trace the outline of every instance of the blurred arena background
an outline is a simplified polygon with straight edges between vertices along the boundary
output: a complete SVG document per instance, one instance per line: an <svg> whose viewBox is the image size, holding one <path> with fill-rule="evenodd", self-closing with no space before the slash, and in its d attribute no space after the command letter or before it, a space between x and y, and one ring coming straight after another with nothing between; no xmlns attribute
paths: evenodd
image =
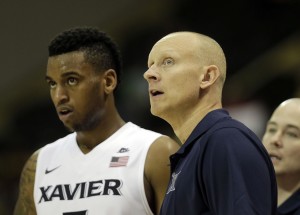
<svg viewBox="0 0 300 215"><path fill-rule="evenodd" d="M76 0L52 1L48 0L40 1L2 0L0 4L0 21L1 25L0 44L1 77L0 84L0 215L11 215L16 200L20 173L27 158L38 148L68 133L58 119L50 100L47 86L44 80L46 68L48 42L58 33L68 28L79 26L96 26L110 34L119 45L123 55L124 71L122 82L117 94L117 104L121 113L125 120L135 122L141 126L173 136L171 129L167 123L150 115L146 83L142 76L147 67L146 64L149 51L155 41L170 32L184 30L195 31L209 35L220 43L227 57L228 70L223 99L224 105L234 117L245 123L261 137L266 121L274 107L288 97L300 97L300 0L231 0L227 1L217 0L204 1L190 0L154 0L150 1L142 0L111 1L97 0L80 1Z"/></svg>

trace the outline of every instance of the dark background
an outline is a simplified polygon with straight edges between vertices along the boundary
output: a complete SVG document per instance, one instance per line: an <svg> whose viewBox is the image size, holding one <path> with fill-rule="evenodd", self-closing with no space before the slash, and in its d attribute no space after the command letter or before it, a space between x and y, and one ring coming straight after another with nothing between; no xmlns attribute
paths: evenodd
<svg viewBox="0 0 300 215"><path fill-rule="evenodd" d="M155 42L167 33L184 30L195 31L211 36L219 42L227 56L228 70L223 99L224 105L234 117L245 123L261 137L266 121L275 107L284 99L300 96L300 21L299 1L294 0L211 0L207 1L185 0L155 0L151 1L139 0L114 1L94 0L81 1L77 0L46 1L8 1L2 0L0 4L0 60L1 64L0 97L0 215L12 214L12 209L17 197L20 172L26 160L35 150L67 133L57 117L52 106L44 79L46 68L48 42L58 33L68 28L78 26L96 26L110 34L119 45L123 55L124 71L122 82L117 94L117 104L121 114L126 121L131 121L141 126L174 136L168 124L150 114L146 83L142 76L146 69L148 53Z"/></svg>

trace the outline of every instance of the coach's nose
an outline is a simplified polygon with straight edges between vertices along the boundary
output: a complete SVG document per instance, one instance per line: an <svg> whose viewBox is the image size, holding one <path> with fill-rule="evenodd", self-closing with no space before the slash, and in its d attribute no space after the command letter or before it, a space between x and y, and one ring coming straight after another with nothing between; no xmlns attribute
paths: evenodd
<svg viewBox="0 0 300 215"><path fill-rule="evenodd" d="M148 68L148 70L144 73L143 77L148 81L148 83L152 81L156 81L160 80L160 76L157 68L155 65L152 65L152 66Z"/></svg>

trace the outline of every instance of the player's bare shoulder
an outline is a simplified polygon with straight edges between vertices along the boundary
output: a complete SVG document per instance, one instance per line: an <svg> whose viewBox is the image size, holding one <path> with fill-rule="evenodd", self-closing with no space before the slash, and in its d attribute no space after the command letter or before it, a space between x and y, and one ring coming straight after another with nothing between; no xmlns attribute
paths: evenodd
<svg viewBox="0 0 300 215"><path fill-rule="evenodd" d="M38 149L37 151L32 154L25 164L21 174L19 188L19 194L17 202L15 207L14 214L15 215L36 215L36 212L34 202L33 194L35 175L37 159L39 151Z"/></svg>
<svg viewBox="0 0 300 215"><path fill-rule="evenodd" d="M147 160L151 162L157 163L158 160L164 160L164 162L168 162L169 164L169 156L177 152L180 147L179 143L170 137L168 136L163 135L155 140L148 151Z"/></svg>
<svg viewBox="0 0 300 215"><path fill-rule="evenodd" d="M40 150L37 150L32 154L26 163L23 169L21 177L21 182L24 182L26 186L27 185L33 185L34 183L35 174L36 168L37 158Z"/></svg>
<svg viewBox="0 0 300 215"><path fill-rule="evenodd" d="M169 159L170 155L174 154L179 149L180 145L176 141L171 138L167 136L161 136L155 140L151 145L148 152L145 164L145 189L147 198L152 210L155 214L159 214L159 212L165 193L168 184L170 172L170 163Z"/></svg>
<svg viewBox="0 0 300 215"><path fill-rule="evenodd" d="M179 147L180 149L180 144L174 139L168 136L164 135L155 140L151 147L153 151L159 153L173 154L178 151Z"/></svg>

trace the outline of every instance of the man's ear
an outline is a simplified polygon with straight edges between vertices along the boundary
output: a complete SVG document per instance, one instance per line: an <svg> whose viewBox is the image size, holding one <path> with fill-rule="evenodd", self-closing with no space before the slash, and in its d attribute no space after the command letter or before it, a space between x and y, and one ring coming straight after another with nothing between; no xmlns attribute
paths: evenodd
<svg viewBox="0 0 300 215"><path fill-rule="evenodd" d="M220 75L220 71L218 67L214 65L204 66L204 71L202 75L201 76L201 81L200 85L201 89L204 89L214 84L217 79L218 79Z"/></svg>
<svg viewBox="0 0 300 215"><path fill-rule="evenodd" d="M103 76L104 88L104 92L107 94L111 93L112 92L113 92L117 85L117 75L115 71L116 70L110 69L106 71L105 71Z"/></svg>

